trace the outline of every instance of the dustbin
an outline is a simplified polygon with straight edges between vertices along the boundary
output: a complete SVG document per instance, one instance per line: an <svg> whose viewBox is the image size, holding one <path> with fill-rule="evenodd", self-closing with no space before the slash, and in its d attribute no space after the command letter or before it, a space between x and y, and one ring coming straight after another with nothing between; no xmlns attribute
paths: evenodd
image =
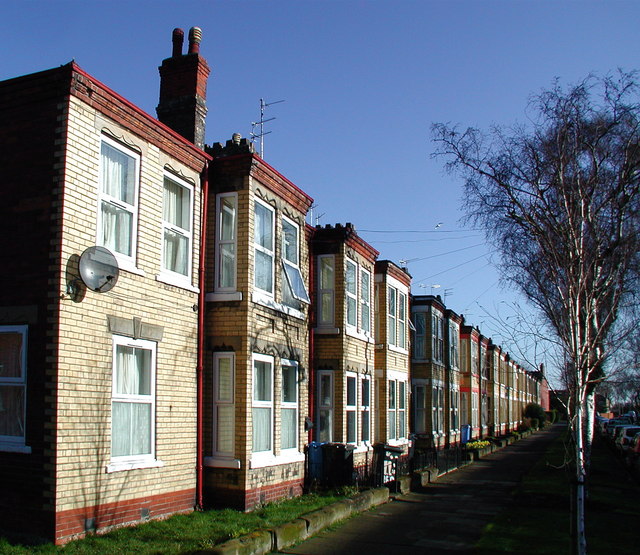
<svg viewBox="0 0 640 555"><path fill-rule="evenodd" d="M323 478L323 456L322 447L324 443L314 441L307 445L307 482L314 483L320 482Z"/></svg>
<svg viewBox="0 0 640 555"><path fill-rule="evenodd" d="M471 434L471 426L469 425L464 425L462 426L461 427L461 443L465 444L465 443L469 442Z"/></svg>
<svg viewBox="0 0 640 555"><path fill-rule="evenodd" d="M323 457L322 465L323 473L323 484L327 487L331 488L349 485L353 485L354 481L354 461L353 452L355 448L354 445L338 443L325 443L321 445Z"/></svg>
<svg viewBox="0 0 640 555"><path fill-rule="evenodd" d="M403 452L403 448L389 445L384 443L379 443L374 445L374 460L375 482L378 487L392 482L395 483L397 492L398 478L398 462L399 458Z"/></svg>

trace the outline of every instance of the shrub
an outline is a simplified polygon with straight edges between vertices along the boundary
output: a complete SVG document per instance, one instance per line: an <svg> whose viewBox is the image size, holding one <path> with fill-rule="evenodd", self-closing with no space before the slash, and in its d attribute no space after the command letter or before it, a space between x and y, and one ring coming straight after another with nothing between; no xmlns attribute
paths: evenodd
<svg viewBox="0 0 640 555"><path fill-rule="evenodd" d="M535 403L530 403L525 407L524 412L524 417L531 419L537 419L539 423L544 423L546 419L546 414L543 408L539 404Z"/></svg>

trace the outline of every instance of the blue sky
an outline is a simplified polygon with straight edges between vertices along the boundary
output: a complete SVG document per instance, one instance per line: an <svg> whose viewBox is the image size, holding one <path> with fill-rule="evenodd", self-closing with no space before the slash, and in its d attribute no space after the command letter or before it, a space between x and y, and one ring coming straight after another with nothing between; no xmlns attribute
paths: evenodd
<svg viewBox="0 0 640 555"><path fill-rule="evenodd" d="M212 69L208 92L207 143L227 140L235 131L249 137L252 121L258 120L260 97L267 102L286 101L267 107L266 117L277 118L266 125L265 159L315 199L314 217L320 224L353 223L361 236L379 250L383 259L406 261L414 282L414 293L447 293L446 304L518 357L518 350L500 324L486 314L497 314L513 323L512 303L524 303L516 293L502 288L490 261L497 258L478 231L464 229L460 222L461 181L443 171L443 160L433 160L430 126L435 121L485 128L525 121L527 97L550 85L556 76L564 83L578 82L591 72L600 73L638 68L640 3L635 1L405 1L401 0L285 1L194 1L0 0L0 80L66 64L73 58L85 70L154 116L160 86L157 67L171 52L172 28L203 28L202 52Z"/></svg>

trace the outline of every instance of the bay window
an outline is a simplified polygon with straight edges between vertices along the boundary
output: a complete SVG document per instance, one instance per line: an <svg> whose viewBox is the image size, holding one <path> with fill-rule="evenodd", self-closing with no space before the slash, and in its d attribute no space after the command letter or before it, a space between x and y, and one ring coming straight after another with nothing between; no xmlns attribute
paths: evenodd
<svg viewBox="0 0 640 555"><path fill-rule="evenodd" d="M415 328L415 333L413 347L413 356L415 359L424 360L426 357L426 316L424 312L413 312L413 320Z"/></svg>
<svg viewBox="0 0 640 555"><path fill-rule="evenodd" d="M333 416L334 402L333 379L333 371L320 371L318 374L318 430L316 440L322 442L329 442L333 441Z"/></svg>
<svg viewBox="0 0 640 555"><path fill-rule="evenodd" d="M231 458L234 454L235 406L235 354L228 352L223 353L214 353L214 385L213 389L214 407L214 427L213 450L215 456Z"/></svg>
<svg viewBox="0 0 640 555"><path fill-rule="evenodd" d="M318 327L332 328L335 324L334 320L335 316L335 259L334 255L320 255L317 260L318 264Z"/></svg>
<svg viewBox="0 0 640 555"><path fill-rule="evenodd" d="M358 304L357 297L357 265L352 261L347 259L345 269L345 285L346 307L346 325L355 328L357 327L357 308Z"/></svg>
<svg viewBox="0 0 640 555"><path fill-rule="evenodd" d="M388 301L388 341L389 345L403 350L407 348L407 320L406 316L407 304L407 297L406 293L391 285L388 288L388 293L387 297Z"/></svg>
<svg viewBox="0 0 640 555"><path fill-rule="evenodd" d="M423 384L416 384L414 387L414 395L413 400L415 423L414 421L415 432L418 434L424 434L427 430L427 420L426 397L426 386Z"/></svg>
<svg viewBox="0 0 640 555"><path fill-rule="evenodd" d="M216 291L225 292L235 291L237 286L237 262L236 258L237 248L237 205L238 201L236 193L225 193L217 196L216 201L216 256L215 283L214 287Z"/></svg>
<svg viewBox="0 0 640 555"><path fill-rule="evenodd" d="M360 403L361 425L362 429L361 438L363 442L371 442L371 381L369 377L362 377L361 386L361 399Z"/></svg>
<svg viewBox="0 0 640 555"><path fill-rule="evenodd" d="M253 388L252 411L252 427L253 431L252 440L252 451L255 453L271 451L273 446L273 363L273 357L257 354L253 354Z"/></svg>
<svg viewBox="0 0 640 555"><path fill-rule="evenodd" d="M367 335L371 334L371 273L361 268L360 273L360 295L361 317L361 322L360 326L362 331Z"/></svg>
<svg viewBox="0 0 640 555"><path fill-rule="evenodd" d="M254 284L256 288L273 296L274 290L274 209L258 200L255 200L254 205Z"/></svg>
<svg viewBox="0 0 640 555"><path fill-rule="evenodd" d="M282 223L282 300L284 304L293 308L300 309L300 303L310 303L310 299L305 286L299 266L300 247L299 242L299 227L296 223L283 216Z"/></svg>
<svg viewBox="0 0 640 555"><path fill-rule="evenodd" d="M357 376L348 374L346 380L346 439L347 443L357 443Z"/></svg>
<svg viewBox="0 0 640 555"><path fill-rule="evenodd" d="M281 373L282 379L281 420L281 450L298 448L298 414L299 410L298 403L298 364L294 361L282 361Z"/></svg>

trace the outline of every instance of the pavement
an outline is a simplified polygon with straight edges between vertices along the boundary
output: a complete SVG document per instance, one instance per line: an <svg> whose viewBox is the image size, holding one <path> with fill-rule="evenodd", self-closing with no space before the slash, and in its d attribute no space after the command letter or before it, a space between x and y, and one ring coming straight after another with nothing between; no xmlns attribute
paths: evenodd
<svg viewBox="0 0 640 555"><path fill-rule="evenodd" d="M512 497L523 477L536 462L543 457L550 443L566 429L564 425L556 425L550 430L533 434L460 469L439 477L437 481L421 489L397 496L389 502L351 518L341 525L332 527L293 547L282 549L279 553L314 555L355 555L363 553L370 555L474 553L473 546L479 539L485 526L497 515L509 507Z"/></svg>

